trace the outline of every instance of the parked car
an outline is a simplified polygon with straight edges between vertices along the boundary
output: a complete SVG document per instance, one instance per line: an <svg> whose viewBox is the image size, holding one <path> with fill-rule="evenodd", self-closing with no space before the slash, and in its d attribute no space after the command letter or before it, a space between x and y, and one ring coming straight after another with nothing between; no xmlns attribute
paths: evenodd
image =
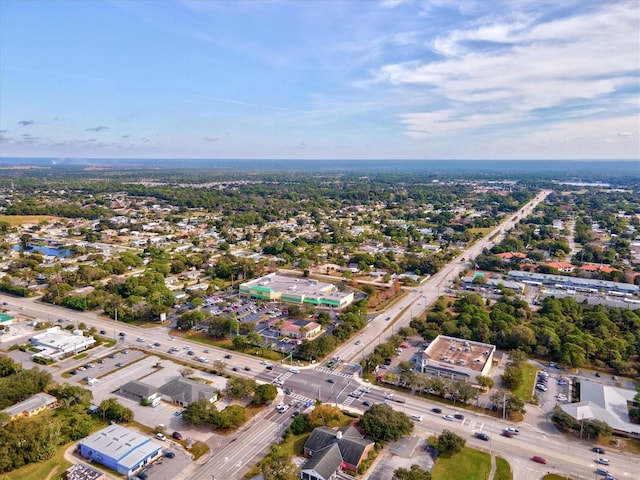
<svg viewBox="0 0 640 480"><path fill-rule="evenodd" d="M180 432L176 431L175 430L172 434L172 437L178 440L182 440L183 438L182 434Z"/></svg>
<svg viewBox="0 0 640 480"><path fill-rule="evenodd" d="M163 453L166 458L173 458L175 457L175 453L172 451L167 451Z"/></svg>
<svg viewBox="0 0 640 480"><path fill-rule="evenodd" d="M533 456L532 459L534 461L543 464L547 464L547 460L544 458L540 456Z"/></svg>
<svg viewBox="0 0 640 480"><path fill-rule="evenodd" d="M148 475L144 472L139 472L137 476L139 480L146 480L148 479Z"/></svg>
<svg viewBox="0 0 640 480"><path fill-rule="evenodd" d="M164 441L166 440L166 436L162 433L159 432L155 434L155 438L159 440Z"/></svg>

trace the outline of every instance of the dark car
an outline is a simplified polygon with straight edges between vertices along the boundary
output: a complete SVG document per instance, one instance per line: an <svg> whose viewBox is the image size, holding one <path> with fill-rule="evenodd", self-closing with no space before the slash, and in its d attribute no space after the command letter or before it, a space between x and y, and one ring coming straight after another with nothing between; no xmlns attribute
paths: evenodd
<svg viewBox="0 0 640 480"><path fill-rule="evenodd" d="M76 375L77 373L77 371L76 370L72 370L68 373L71 375Z"/></svg>
<svg viewBox="0 0 640 480"><path fill-rule="evenodd" d="M139 472L137 476L140 480L146 480L148 479L148 475L144 472Z"/></svg>
<svg viewBox="0 0 640 480"><path fill-rule="evenodd" d="M104 330L100 330L99 334L100 333L101 335L105 335L108 333Z"/></svg>
<svg viewBox="0 0 640 480"><path fill-rule="evenodd" d="M462 414L454 414L454 417L455 419L464 420L464 415Z"/></svg>
<svg viewBox="0 0 640 480"><path fill-rule="evenodd" d="M167 451L163 453L166 458L173 458L175 457L175 453L172 451Z"/></svg>
<svg viewBox="0 0 640 480"><path fill-rule="evenodd" d="M439 408L432 408L432 410L431 411L438 414L442 413L442 410Z"/></svg>
<svg viewBox="0 0 640 480"><path fill-rule="evenodd" d="M371 404L369 401L363 401L362 403L363 405L368 407L372 405Z"/></svg>
<svg viewBox="0 0 640 480"><path fill-rule="evenodd" d="M226 359L230 359L232 358L230 354L225 354L227 355L224 355L225 360Z"/></svg>
<svg viewBox="0 0 640 480"><path fill-rule="evenodd" d="M272 370L274 369L273 365L269 365L265 367L267 368L265 369Z"/></svg>
<svg viewBox="0 0 640 480"><path fill-rule="evenodd" d="M487 434L480 432L476 433L475 432L475 437L481 440L485 441L489 441L490 438L489 437Z"/></svg>
<svg viewBox="0 0 640 480"><path fill-rule="evenodd" d="M504 431L501 432L501 435L506 437L509 438L511 438L515 435L512 432L504 430Z"/></svg>
<svg viewBox="0 0 640 480"><path fill-rule="evenodd" d="M195 352L194 352L190 350L187 352L187 355L191 356L195 355Z"/></svg>
<svg viewBox="0 0 640 480"><path fill-rule="evenodd" d="M329 377L326 381L329 383L335 383L334 379L330 378Z"/></svg>
<svg viewBox="0 0 640 480"><path fill-rule="evenodd" d="M251 371L251 368L247 366L245 366L244 369L246 371Z"/></svg>
<svg viewBox="0 0 640 480"><path fill-rule="evenodd" d="M182 440L183 438L182 434L179 432L175 431L172 433L172 437L178 440Z"/></svg>
<svg viewBox="0 0 640 480"><path fill-rule="evenodd" d="M110 354L108 357L108 358L113 359L115 358L115 354Z"/></svg>
<svg viewBox="0 0 640 480"><path fill-rule="evenodd" d="M605 453L605 451L604 449L600 447L595 446L590 450L596 453L603 454Z"/></svg>
<svg viewBox="0 0 640 480"><path fill-rule="evenodd" d="M122 332L120 332L119 335L121 337L125 337L126 335L126 333Z"/></svg>
<svg viewBox="0 0 640 480"><path fill-rule="evenodd" d="M236 372L240 370L239 369L238 367L234 367L233 366L232 371Z"/></svg>

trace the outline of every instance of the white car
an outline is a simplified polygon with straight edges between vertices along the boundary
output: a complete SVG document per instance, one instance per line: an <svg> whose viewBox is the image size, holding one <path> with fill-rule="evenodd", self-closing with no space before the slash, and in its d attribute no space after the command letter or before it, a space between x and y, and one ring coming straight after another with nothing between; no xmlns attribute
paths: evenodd
<svg viewBox="0 0 640 480"><path fill-rule="evenodd" d="M600 457L596 459L596 463L604 465L609 465L611 461L605 458Z"/></svg>
<svg viewBox="0 0 640 480"><path fill-rule="evenodd" d="M288 371L293 374L297 374L301 372L299 370L295 368L292 368Z"/></svg>
<svg viewBox="0 0 640 480"><path fill-rule="evenodd" d="M164 441L166 440L166 436L164 434L160 433L156 433L155 436L155 438L159 440Z"/></svg>
<svg viewBox="0 0 640 480"><path fill-rule="evenodd" d="M418 415L411 415L411 417L410 418L415 421L422 421L422 416Z"/></svg>
<svg viewBox="0 0 640 480"><path fill-rule="evenodd" d="M444 415L442 418L449 421L453 421L454 419L453 415L447 414L448 415Z"/></svg>
<svg viewBox="0 0 640 480"><path fill-rule="evenodd" d="M519 430L512 427L506 427L504 430L504 431L509 432L515 435L519 434Z"/></svg>
<svg viewBox="0 0 640 480"><path fill-rule="evenodd" d="M145 338L143 337L139 337L135 340L138 342L142 342L141 343L145 342Z"/></svg>
<svg viewBox="0 0 640 480"><path fill-rule="evenodd" d="M387 395L386 393L385 398L390 400L393 399L394 395L391 393L388 394Z"/></svg>

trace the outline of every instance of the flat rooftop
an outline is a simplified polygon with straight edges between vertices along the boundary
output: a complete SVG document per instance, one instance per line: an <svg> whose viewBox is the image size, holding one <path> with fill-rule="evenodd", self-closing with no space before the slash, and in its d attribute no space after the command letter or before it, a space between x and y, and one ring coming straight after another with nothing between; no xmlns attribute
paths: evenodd
<svg viewBox="0 0 640 480"><path fill-rule="evenodd" d="M276 292L294 295L316 297L334 298L339 299L344 297L344 292L339 292L333 284L319 281L314 279L276 275L271 274L242 284L242 286L247 288L264 287Z"/></svg>
<svg viewBox="0 0 640 480"><path fill-rule="evenodd" d="M454 366L462 367L476 371L481 372L495 349L495 346L489 344L439 335L433 340L424 353L432 361L442 364L449 364L453 367Z"/></svg>
<svg viewBox="0 0 640 480"><path fill-rule="evenodd" d="M94 340L92 336L83 336L81 330L79 334L69 332L61 329L57 326L55 326L46 330L44 333L36 334L31 337L33 343L54 349L67 350L73 350L74 348L78 348L84 345L88 342L93 342Z"/></svg>

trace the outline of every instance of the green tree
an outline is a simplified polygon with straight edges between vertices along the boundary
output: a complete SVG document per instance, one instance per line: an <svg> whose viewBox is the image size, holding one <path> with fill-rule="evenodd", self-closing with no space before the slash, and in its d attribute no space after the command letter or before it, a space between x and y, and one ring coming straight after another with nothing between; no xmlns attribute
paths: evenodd
<svg viewBox="0 0 640 480"><path fill-rule="evenodd" d="M291 423L290 427L291 431L294 435L300 435L307 432L311 432L314 427L310 421L308 415L304 413L300 413L302 414L297 415Z"/></svg>
<svg viewBox="0 0 640 480"><path fill-rule="evenodd" d="M288 454L274 451L272 446L272 452L261 461L260 466L261 472L265 480L298 480L300 475L298 468L292 463L292 457Z"/></svg>
<svg viewBox="0 0 640 480"><path fill-rule="evenodd" d="M244 397L248 397L254 394L254 392L257 387L257 383L254 379L250 379L239 377L230 377L227 383L225 390L226 395L233 399L240 399Z"/></svg>
<svg viewBox="0 0 640 480"><path fill-rule="evenodd" d="M385 405L372 405L361 418L358 424L365 432L370 437L376 442L383 442L396 440L402 436L413 432L414 425L406 414L394 410L390 407Z"/></svg>
<svg viewBox="0 0 640 480"><path fill-rule="evenodd" d="M262 405L272 401L276 398L277 394L277 388L272 384L263 384L257 386L254 391L253 403L260 405Z"/></svg>
<svg viewBox="0 0 640 480"><path fill-rule="evenodd" d="M219 428L236 428L241 425L246 421L246 412L245 408L239 405L229 405L223 409L220 413L220 417Z"/></svg>
<svg viewBox="0 0 640 480"><path fill-rule="evenodd" d="M315 407L313 411L309 415L309 420L311 424L317 427L322 426L335 426L341 417L341 412L339 408L328 404L322 404Z"/></svg>
<svg viewBox="0 0 640 480"><path fill-rule="evenodd" d="M392 480L431 480L432 476L429 472L424 470L418 465L412 463L410 469L400 468L396 469L393 473Z"/></svg>
<svg viewBox="0 0 640 480"><path fill-rule="evenodd" d="M517 366L512 365L506 367L503 374L501 375L501 379L504 386L511 390L517 389L522 383L524 379L523 372L521 368Z"/></svg>
<svg viewBox="0 0 640 480"><path fill-rule="evenodd" d="M458 435L450 431L445 429L442 434L438 436L437 445L437 449L444 455L449 456L462 450L466 443L466 440Z"/></svg>
<svg viewBox="0 0 640 480"><path fill-rule="evenodd" d="M131 409L123 406L114 398L107 398L100 403L99 410L101 412L103 419L116 422L128 422L133 420L133 413Z"/></svg>
<svg viewBox="0 0 640 480"><path fill-rule="evenodd" d="M476 378L478 385L483 388L482 389L486 391L491 389L494 385L494 381L491 377L487 376L479 375Z"/></svg>

